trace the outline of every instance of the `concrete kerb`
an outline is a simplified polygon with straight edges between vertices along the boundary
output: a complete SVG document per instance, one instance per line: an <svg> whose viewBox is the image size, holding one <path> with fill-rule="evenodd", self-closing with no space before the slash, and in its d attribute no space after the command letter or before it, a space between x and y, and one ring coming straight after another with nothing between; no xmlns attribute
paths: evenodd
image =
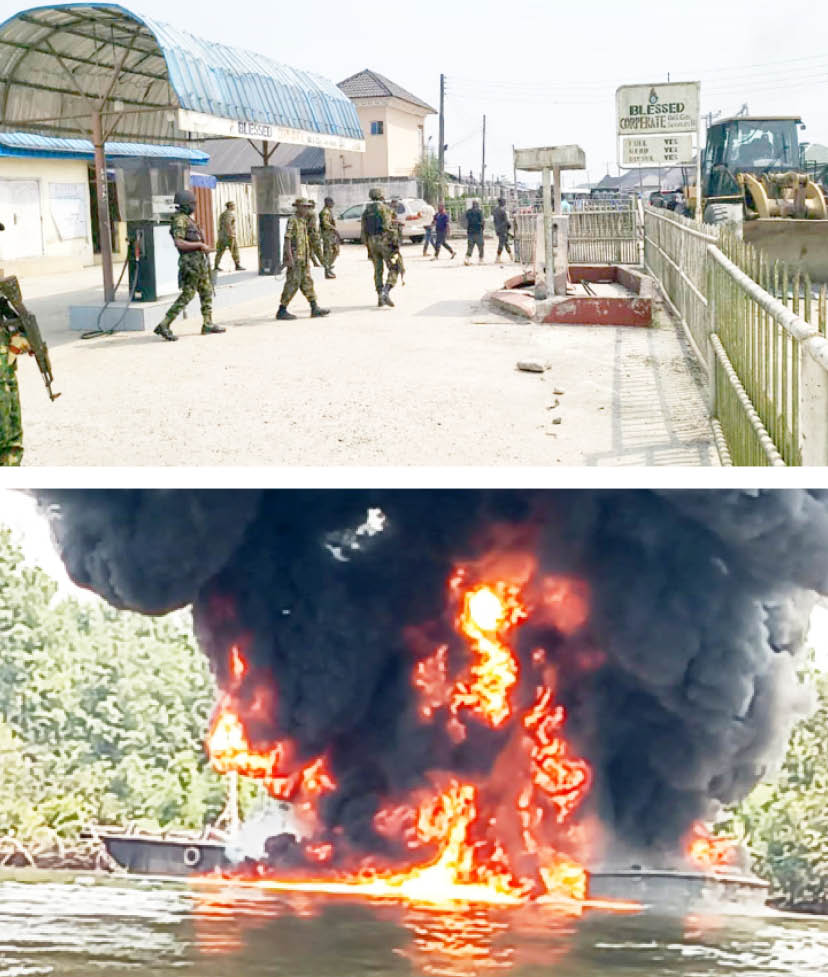
<svg viewBox="0 0 828 977"><path fill-rule="evenodd" d="M578 282L585 281L595 283L606 281L616 282L625 288L629 296L599 296L592 294L557 296L538 299L528 287L534 282L532 276L525 273L510 278L504 284L504 288L490 294L489 301L498 309L531 321L550 324L648 326L652 325L652 307L655 294L655 284L651 277L639 270L626 266L572 265L571 271Z"/></svg>
<svg viewBox="0 0 828 977"><path fill-rule="evenodd" d="M116 332L151 332L162 319L167 310L176 299L176 293L162 297L154 302L134 302L128 305L124 299L117 299L103 311L102 301L88 303L80 302L68 307L68 328L74 332L92 331L99 328L104 332L114 328ZM278 294L284 282L284 275L274 276L261 276L255 271L219 273L213 301L214 310L222 310L240 302L259 298L269 293L273 293L274 303L278 301ZM193 315L200 316L199 300L197 294L181 315L185 320Z"/></svg>

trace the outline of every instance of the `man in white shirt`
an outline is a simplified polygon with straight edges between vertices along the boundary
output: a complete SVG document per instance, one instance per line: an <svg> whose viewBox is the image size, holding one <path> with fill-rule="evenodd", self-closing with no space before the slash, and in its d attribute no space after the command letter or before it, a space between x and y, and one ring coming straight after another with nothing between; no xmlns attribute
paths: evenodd
<svg viewBox="0 0 828 977"><path fill-rule="evenodd" d="M423 247L423 256L427 255L428 248L429 244L434 245L433 235L434 231L434 227L435 209L426 202L420 212L421 214L425 233Z"/></svg>

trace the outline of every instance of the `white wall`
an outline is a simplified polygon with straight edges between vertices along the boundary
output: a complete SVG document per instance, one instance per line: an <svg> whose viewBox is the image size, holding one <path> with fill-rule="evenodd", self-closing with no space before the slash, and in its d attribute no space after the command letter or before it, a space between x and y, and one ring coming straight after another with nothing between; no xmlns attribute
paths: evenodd
<svg viewBox="0 0 828 977"><path fill-rule="evenodd" d="M8 227L7 233L0 233L0 263L6 274L34 274L76 270L93 264L90 205L87 161L72 160L0 157L0 221ZM33 199L29 199L27 184L36 184ZM71 228L73 211L80 218L75 228ZM81 236L73 236L76 229Z"/></svg>
<svg viewBox="0 0 828 977"><path fill-rule="evenodd" d="M393 176L411 176L423 154L422 129L426 113L407 102L391 98L353 99L364 135L366 146L366 153L342 153L328 149L325 154L327 179L372 179ZM383 135L371 135L371 122L383 122Z"/></svg>
<svg viewBox="0 0 828 977"><path fill-rule="evenodd" d="M385 176L411 176L423 156L422 135L423 115L415 114L389 106L387 113L386 130L389 134L388 143L388 168Z"/></svg>

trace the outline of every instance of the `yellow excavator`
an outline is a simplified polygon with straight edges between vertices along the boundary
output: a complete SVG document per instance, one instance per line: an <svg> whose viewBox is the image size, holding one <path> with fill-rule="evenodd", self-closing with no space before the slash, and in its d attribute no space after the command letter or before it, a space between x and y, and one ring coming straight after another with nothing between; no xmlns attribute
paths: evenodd
<svg viewBox="0 0 828 977"><path fill-rule="evenodd" d="M773 259L781 259L808 272L814 282L828 282L828 204L823 188L802 171L798 135L801 119L794 116L759 117L739 116L718 121L708 128L701 173L703 218L706 223L740 224L743 238ZM693 213L698 205L696 186L685 188L685 200Z"/></svg>

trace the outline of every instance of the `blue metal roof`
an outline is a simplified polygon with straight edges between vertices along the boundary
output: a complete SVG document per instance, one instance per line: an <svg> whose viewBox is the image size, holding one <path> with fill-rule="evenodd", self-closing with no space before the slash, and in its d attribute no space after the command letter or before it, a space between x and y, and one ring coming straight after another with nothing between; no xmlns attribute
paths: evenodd
<svg viewBox="0 0 828 977"><path fill-rule="evenodd" d="M105 3L66 3L33 8L18 13L0 25L0 126L34 129L62 134L81 134L88 123L88 100L107 90L111 72L124 60L117 79L108 96L107 119L116 125L112 138L181 141L198 130L175 110L226 121L231 130L211 131L213 135L245 135L238 123L273 127L273 141L332 146L346 140L341 148L364 148L362 129L353 103L332 81L319 75L286 66L267 56L208 41L163 22L133 12L120 5ZM75 90L67 79L66 66L74 70Z"/></svg>
<svg viewBox="0 0 828 977"><path fill-rule="evenodd" d="M0 157L20 157L94 159L94 149L90 140L45 136L24 132L0 132ZM203 151L182 147L151 144L110 142L106 144L106 155L109 160L127 157L143 157L185 161L194 166L205 166L209 161L209 155Z"/></svg>

